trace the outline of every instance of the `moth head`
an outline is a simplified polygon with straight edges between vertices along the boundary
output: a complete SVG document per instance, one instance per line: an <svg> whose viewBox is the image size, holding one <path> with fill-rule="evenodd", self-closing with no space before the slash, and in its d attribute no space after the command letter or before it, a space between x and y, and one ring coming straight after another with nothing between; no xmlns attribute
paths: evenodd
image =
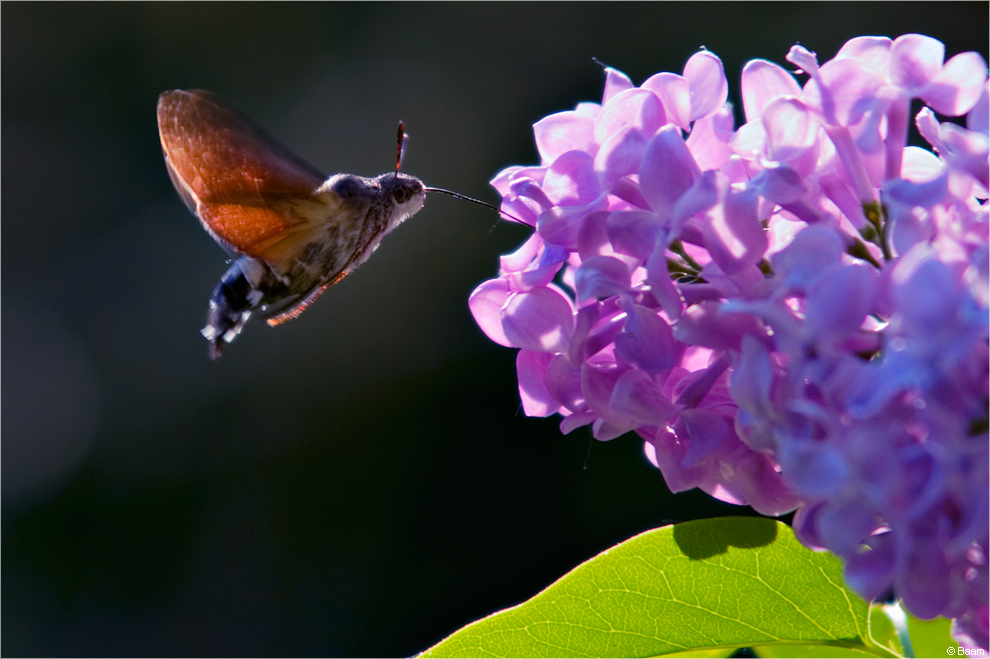
<svg viewBox="0 0 990 659"><path fill-rule="evenodd" d="M418 178L397 172L383 175L376 180L381 187L382 194L394 207L393 213L399 222L409 217L419 211L424 205L426 194L425 186Z"/></svg>

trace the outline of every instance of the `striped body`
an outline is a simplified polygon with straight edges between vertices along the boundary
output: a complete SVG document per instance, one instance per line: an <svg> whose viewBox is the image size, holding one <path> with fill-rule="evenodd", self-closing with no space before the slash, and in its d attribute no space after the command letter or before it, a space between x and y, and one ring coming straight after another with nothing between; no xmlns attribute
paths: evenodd
<svg viewBox="0 0 990 659"><path fill-rule="evenodd" d="M218 359L225 345L233 341L254 312L274 326L296 317L329 286L339 281L371 256L387 233L421 208L424 192L418 179L401 174L389 173L372 180L350 175L335 175L322 187L316 196L335 203L332 209L328 206L325 220L319 224L319 228L295 239L282 241L278 260L265 261L251 256L242 256L232 264L214 290L210 302L207 323L201 333L211 342L211 358Z"/></svg>
<svg viewBox="0 0 990 659"><path fill-rule="evenodd" d="M422 208L426 190L419 179L395 171L372 179L340 173L327 179L321 172L298 157L245 116L214 94L198 90L164 92L159 99L157 119L167 170L181 198L219 244L239 257L222 277L211 298L207 324L202 332L211 344L211 356L216 359L254 314L275 325L296 317L329 286L337 282L370 257L387 233Z"/></svg>

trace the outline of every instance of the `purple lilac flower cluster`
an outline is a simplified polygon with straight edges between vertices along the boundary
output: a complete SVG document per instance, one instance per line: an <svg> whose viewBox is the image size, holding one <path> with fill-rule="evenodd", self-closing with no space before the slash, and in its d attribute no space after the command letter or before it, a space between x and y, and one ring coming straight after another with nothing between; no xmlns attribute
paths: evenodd
<svg viewBox="0 0 990 659"><path fill-rule="evenodd" d="M469 305L479 326L496 343L519 349L516 362L522 407L529 416L561 415L564 434L589 424L595 438L606 441L635 430L673 492L698 487L718 498L776 516L797 509L794 528L806 545L842 556L849 584L868 600L892 591L919 617L954 617L956 637L968 645L988 648L988 202L988 90L986 61L973 51L945 60L942 42L913 33L896 38L862 37L849 40L828 63L798 45L786 57L806 82L771 61L751 60L742 71L741 94L746 123L736 129L722 62L705 49L690 58L681 74L659 72L637 87L624 73L608 68L602 101L545 117L533 126L541 164L507 168L493 180L506 212L535 230L517 251L501 258L500 275L474 290ZM925 104L913 121L932 150L907 145L911 101ZM965 125L939 122L935 115L965 118Z"/></svg>

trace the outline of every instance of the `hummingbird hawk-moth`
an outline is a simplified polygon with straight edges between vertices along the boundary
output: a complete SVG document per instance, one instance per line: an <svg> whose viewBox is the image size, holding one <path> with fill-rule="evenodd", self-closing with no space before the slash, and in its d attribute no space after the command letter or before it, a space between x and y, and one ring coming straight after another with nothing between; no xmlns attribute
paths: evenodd
<svg viewBox="0 0 990 659"><path fill-rule="evenodd" d="M253 315L274 326L296 317L324 291L368 259L388 233L423 207L427 190L456 194L425 186L419 179L399 172L405 137L401 122L396 170L371 178L339 173L328 177L285 147L245 115L214 94L200 90L163 92L158 100L157 119L167 170L179 195L208 232L226 251L238 256L212 292L204 335L210 342L210 356L216 360Z"/></svg>

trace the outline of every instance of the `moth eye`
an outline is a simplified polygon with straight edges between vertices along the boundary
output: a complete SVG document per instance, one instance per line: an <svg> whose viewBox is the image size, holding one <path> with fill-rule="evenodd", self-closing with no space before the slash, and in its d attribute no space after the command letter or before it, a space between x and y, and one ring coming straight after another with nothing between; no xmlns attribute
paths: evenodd
<svg viewBox="0 0 990 659"><path fill-rule="evenodd" d="M396 203L402 204L406 202L411 196L411 191L403 188L393 190L393 197Z"/></svg>

